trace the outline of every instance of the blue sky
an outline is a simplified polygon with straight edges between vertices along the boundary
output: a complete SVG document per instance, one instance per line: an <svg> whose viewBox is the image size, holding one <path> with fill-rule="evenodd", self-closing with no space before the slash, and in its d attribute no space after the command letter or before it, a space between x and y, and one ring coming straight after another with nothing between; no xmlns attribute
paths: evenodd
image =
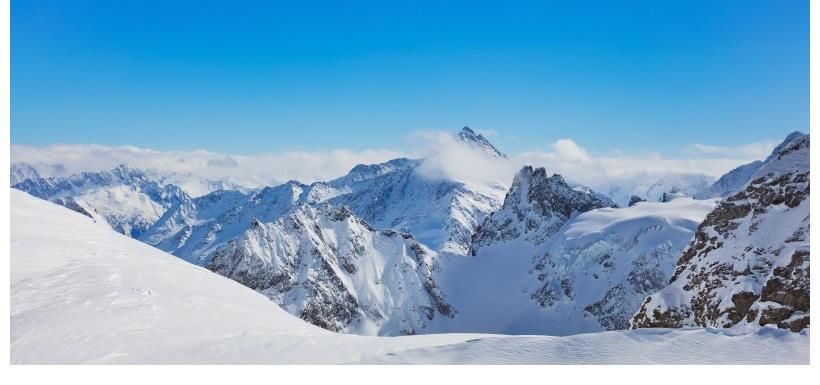
<svg viewBox="0 0 820 385"><path fill-rule="evenodd" d="M691 143L724 146L779 139L794 130L809 131L809 18L807 1L722 1L428 2L312 2L64 1L16 0L12 2L11 143L34 145L65 143L128 144L162 150L202 149L239 154L294 150L396 148L417 130L456 130L465 124L499 134L491 140L510 153L546 147L557 139L570 137L590 151L658 151L670 154Z"/></svg>

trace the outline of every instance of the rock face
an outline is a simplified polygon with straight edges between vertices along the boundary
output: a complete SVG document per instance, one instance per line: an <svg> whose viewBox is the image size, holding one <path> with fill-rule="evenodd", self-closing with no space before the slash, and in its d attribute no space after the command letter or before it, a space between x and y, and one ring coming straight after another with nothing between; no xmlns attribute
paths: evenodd
<svg viewBox="0 0 820 385"><path fill-rule="evenodd" d="M55 177L27 179L11 187L26 192L36 197L54 202L89 216L102 223L110 225L116 231L136 238L140 236L163 215L166 210L187 199L188 195L174 185L163 185L149 178L140 170L121 165L109 171L97 172L86 172L66 177Z"/></svg>
<svg viewBox="0 0 820 385"><path fill-rule="evenodd" d="M628 207L630 207L636 204L641 202L645 202L646 200L636 195L632 195L630 198L628 205Z"/></svg>
<svg viewBox="0 0 820 385"><path fill-rule="evenodd" d="M545 169L525 166L516 175L500 209L485 219L472 238L471 252L473 256L483 246L521 238L538 245L557 232L573 215L602 207L617 207L614 202L590 190L574 189L558 174L547 177Z"/></svg>
<svg viewBox="0 0 820 385"><path fill-rule="evenodd" d="M239 282L264 294L290 312L309 322L329 330L380 335L413 334L424 332L427 323L438 317L452 318L456 312L447 302L431 276L438 265L436 253L417 242L411 235L390 230L376 230L346 208L322 204L314 206L302 204L273 223L252 222L250 228L240 237L229 242L214 252L207 265L209 269Z"/></svg>
<svg viewBox="0 0 820 385"><path fill-rule="evenodd" d="M755 328L768 324L798 332L809 324L809 135L798 135L779 147L761 166L741 190L725 199L700 225L695 235L681 256L669 285L647 298L632 321L632 328L657 327L708 326L730 328Z"/></svg>

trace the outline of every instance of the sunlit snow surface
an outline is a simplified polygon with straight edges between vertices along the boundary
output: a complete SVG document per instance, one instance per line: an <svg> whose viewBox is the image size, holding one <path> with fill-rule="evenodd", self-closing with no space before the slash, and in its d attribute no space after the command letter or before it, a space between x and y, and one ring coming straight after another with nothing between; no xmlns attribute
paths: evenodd
<svg viewBox="0 0 820 385"><path fill-rule="evenodd" d="M90 218L12 189L11 194L11 363L326 363L668 363L809 363L809 335L765 328L758 333L732 336L717 330L648 330L593 333L564 337L451 334L399 337L369 337L335 334L310 325L286 313L263 296L243 286L139 242L92 223Z"/></svg>

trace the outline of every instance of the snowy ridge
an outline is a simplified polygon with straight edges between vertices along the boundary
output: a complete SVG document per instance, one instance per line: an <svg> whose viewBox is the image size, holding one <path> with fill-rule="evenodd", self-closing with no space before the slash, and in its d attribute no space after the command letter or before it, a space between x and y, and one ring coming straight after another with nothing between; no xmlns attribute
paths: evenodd
<svg viewBox="0 0 820 385"><path fill-rule="evenodd" d="M799 135L784 145L763 163L743 190L727 198L701 223L695 236L681 256L670 284L657 293L648 297L632 321L633 328L655 327L710 326L741 329L756 329L768 324L798 332L809 324L809 135Z"/></svg>
<svg viewBox="0 0 820 385"><path fill-rule="evenodd" d="M406 162L404 167L392 169L388 172L382 172L363 180L355 168L349 175L330 182L329 186L339 192L327 202L345 206L377 228L388 228L413 234L419 241L436 251L462 255L467 253L472 233L485 217L500 206L504 190L499 186L489 186L443 179L433 179L419 173L418 162ZM318 183L313 189L321 187Z"/></svg>
<svg viewBox="0 0 820 385"><path fill-rule="evenodd" d="M302 204L274 223L253 222L250 229L239 238L216 250L207 266L211 270L237 281L264 294L292 313L309 322L330 330L372 335L416 334L424 331L426 323L437 317L452 317L455 311L445 301L432 276L433 270L437 268L436 254L416 241L411 235L388 230L378 231L344 207L335 207L325 204L314 206Z"/></svg>
<svg viewBox="0 0 820 385"><path fill-rule="evenodd" d="M248 195L233 191L218 191L198 198L183 200L171 209L139 238L145 242L188 261L201 265L207 264L210 254L217 248L238 237L249 228L253 221L270 222L277 220L300 202L308 186L293 181L279 186L266 188L256 193Z"/></svg>

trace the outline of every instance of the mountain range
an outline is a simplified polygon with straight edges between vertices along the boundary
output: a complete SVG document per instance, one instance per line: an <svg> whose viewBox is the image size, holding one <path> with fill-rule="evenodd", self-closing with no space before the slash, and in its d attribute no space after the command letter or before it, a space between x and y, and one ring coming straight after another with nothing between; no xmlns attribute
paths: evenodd
<svg viewBox="0 0 820 385"><path fill-rule="evenodd" d="M686 183L662 183L648 187L645 195L631 199L634 185L601 193L566 181L563 175L548 175L546 168L522 167L509 185L466 181L424 173L424 159L401 158L378 164L359 165L335 180L305 184L295 181L256 190L239 189L227 183L200 197L168 182L185 177L162 177L123 165L108 171L42 178L32 165L13 163L11 173L15 188L81 213L103 225L254 289L288 312L325 329L356 334L397 335L460 332L562 335L593 331L662 326L760 327L769 324L796 331L808 325L808 295L799 294L808 287L808 135L793 133L767 159L741 166L711 184L699 177L681 177ZM466 127L453 137L487 159L509 159L483 136Z"/></svg>

